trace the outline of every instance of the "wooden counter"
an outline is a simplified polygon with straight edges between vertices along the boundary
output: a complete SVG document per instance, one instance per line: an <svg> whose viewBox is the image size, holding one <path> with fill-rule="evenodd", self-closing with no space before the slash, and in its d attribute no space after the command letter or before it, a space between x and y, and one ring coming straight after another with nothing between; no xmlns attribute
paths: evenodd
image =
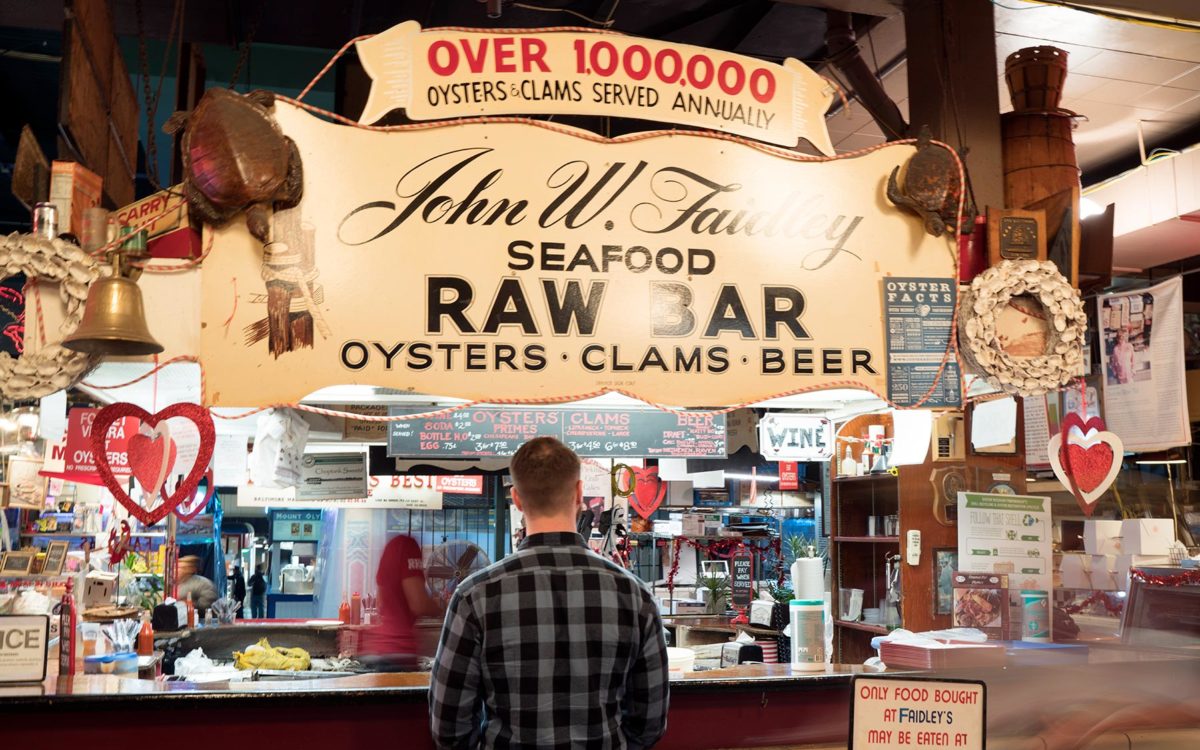
<svg viewBox="0 0 1200 750"><path fill-rule="evenodd" d="M68 679L52 678L36 685L0 687L0 734L9 748L49 747L125 750L138 738L153 737L185 750L246 742L337 750L367 747L433 748L428 733L427 674L421 673L363 675L319 680L199 685L128 680L109 676L79 676ZM990 737L1037 735L1049 727L1092 726L1121 713L1149 727L1200 727L1200 659L1106 649L1088 664L962 671L944 676L985 680L988 687L987 713ZM657 749L778 748L845 743L848 731L851 678L861 667L836 667L823 672L793 674L788 665L746 665L697 673L672 681L668 732Z"/></svg>

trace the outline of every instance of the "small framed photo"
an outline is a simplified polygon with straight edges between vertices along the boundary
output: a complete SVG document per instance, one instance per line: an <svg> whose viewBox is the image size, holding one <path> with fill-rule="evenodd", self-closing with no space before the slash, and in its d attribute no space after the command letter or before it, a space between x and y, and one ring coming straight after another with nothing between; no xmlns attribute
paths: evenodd
<svg viewBox="0 0 1200 750"><path fill-rule="evenodd" d="M31 550L24 550L7 552L0 561L0 576L20 576L29 575L33 565L36 553Z"/></svg>
<svg viewBox="0 0 1200 750"><path fill-rule="evenodd" d="M934 615L950 615L953 611L953 576L958 564L958 548L935 548L933 552L934 556Z"/></svg>
<svg viewBox="0 0 1200 750"><path fill-rule="evenodd" d="M66 560L69 545L68 541L52 541L48 546L44 566L43 564L42 574L48 576L60 576Z"/></svg>

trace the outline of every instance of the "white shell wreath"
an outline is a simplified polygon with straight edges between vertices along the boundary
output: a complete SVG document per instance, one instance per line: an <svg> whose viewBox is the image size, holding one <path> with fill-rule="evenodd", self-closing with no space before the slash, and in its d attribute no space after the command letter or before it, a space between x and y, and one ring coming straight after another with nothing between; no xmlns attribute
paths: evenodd
<svg viewBox="0 0 1200 750"><path fill-rule="evenodd" d="M990 383L1006 392L1023 396L1035 396L1059 389L1075 377L1081 361L1087 321L1080 295L1059 272L1053 263L1030 260L1005 260L977 276L963 296L960 324L961 349L967 364L982 372ZM1045 310L1047 324L1045 352L1041 355L1029 357L1014 357L1003 349L997 335L997 316L1014 297L1028 295L1039 301Z"/></svg>
<svg viewBox="0 0 1200 750"><path fill-rule="evenodd" d="M59 283L59 294L66 306L66 317L59 329L64 336L78 328L90 284L98 277L100 268L96 261L76 245L56 239L50 241L37 235L14 233L0 239L0 275L5 278L23 272L27 277ZM15 359L6 353L0 352L0 397L13 400L39 398L73 385L96 363L92 356L66 349L59 343L50 343L34 352ZM26 331L26 341L30 340L32 331Z"/></svg>

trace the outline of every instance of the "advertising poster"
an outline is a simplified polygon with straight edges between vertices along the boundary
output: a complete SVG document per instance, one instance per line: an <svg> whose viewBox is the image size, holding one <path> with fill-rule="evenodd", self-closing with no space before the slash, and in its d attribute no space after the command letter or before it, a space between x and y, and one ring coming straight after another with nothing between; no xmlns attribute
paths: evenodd
<svg viewBox="0 0 1200 750"><path fill-rule="evenodd" d="M1097 299L1104 401L1107 429L1120 437L1127 451L1136 452L1157 450L1191 444L1186 392L1183 323L1182 277L1176 277L1144 290L1102 296Z"/></svg>
<svg viewBox="0 0 1200 750"><path fill-rule="evenodd" d="M884 315L887 346L887 364L888 398L900 407L916 405L933 385L949 345L956 301L956 284L952 278L889 278L883 281ZM928 408L960 406L962 401L959 366L952 356L947 362L936 389L921 406Z"/></svg>
<svg viewBox="0 0 1200 750"><path fill-rule="evenodd" d="M1049 497L958 492L958 574L989 573L1007 577L1010 619L1016 625L1020 625L1021 590L1052 592L1053 583L1051 502Z"/></svg>

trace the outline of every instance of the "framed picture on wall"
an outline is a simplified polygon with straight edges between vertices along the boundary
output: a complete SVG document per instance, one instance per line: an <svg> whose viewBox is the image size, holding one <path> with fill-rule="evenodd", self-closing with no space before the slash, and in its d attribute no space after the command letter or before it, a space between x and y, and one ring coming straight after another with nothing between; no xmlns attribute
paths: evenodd
<svg viewBox="0 0 1200 750"><path fill-rule="evenodd" d="M933 598L935 615L951 615L953 610L953 574L958 564L958 548L936 548L933 550L934 556L934 594Z"/></svg>
<svg viewBox="0 0 1200 750"><path fill-rule="evenodd" d="M68 541L56 541L50 542L47 548L45 562L42 570L42 574L48 576L57 576L61 574L64 566L69 546Z"/></svg>

